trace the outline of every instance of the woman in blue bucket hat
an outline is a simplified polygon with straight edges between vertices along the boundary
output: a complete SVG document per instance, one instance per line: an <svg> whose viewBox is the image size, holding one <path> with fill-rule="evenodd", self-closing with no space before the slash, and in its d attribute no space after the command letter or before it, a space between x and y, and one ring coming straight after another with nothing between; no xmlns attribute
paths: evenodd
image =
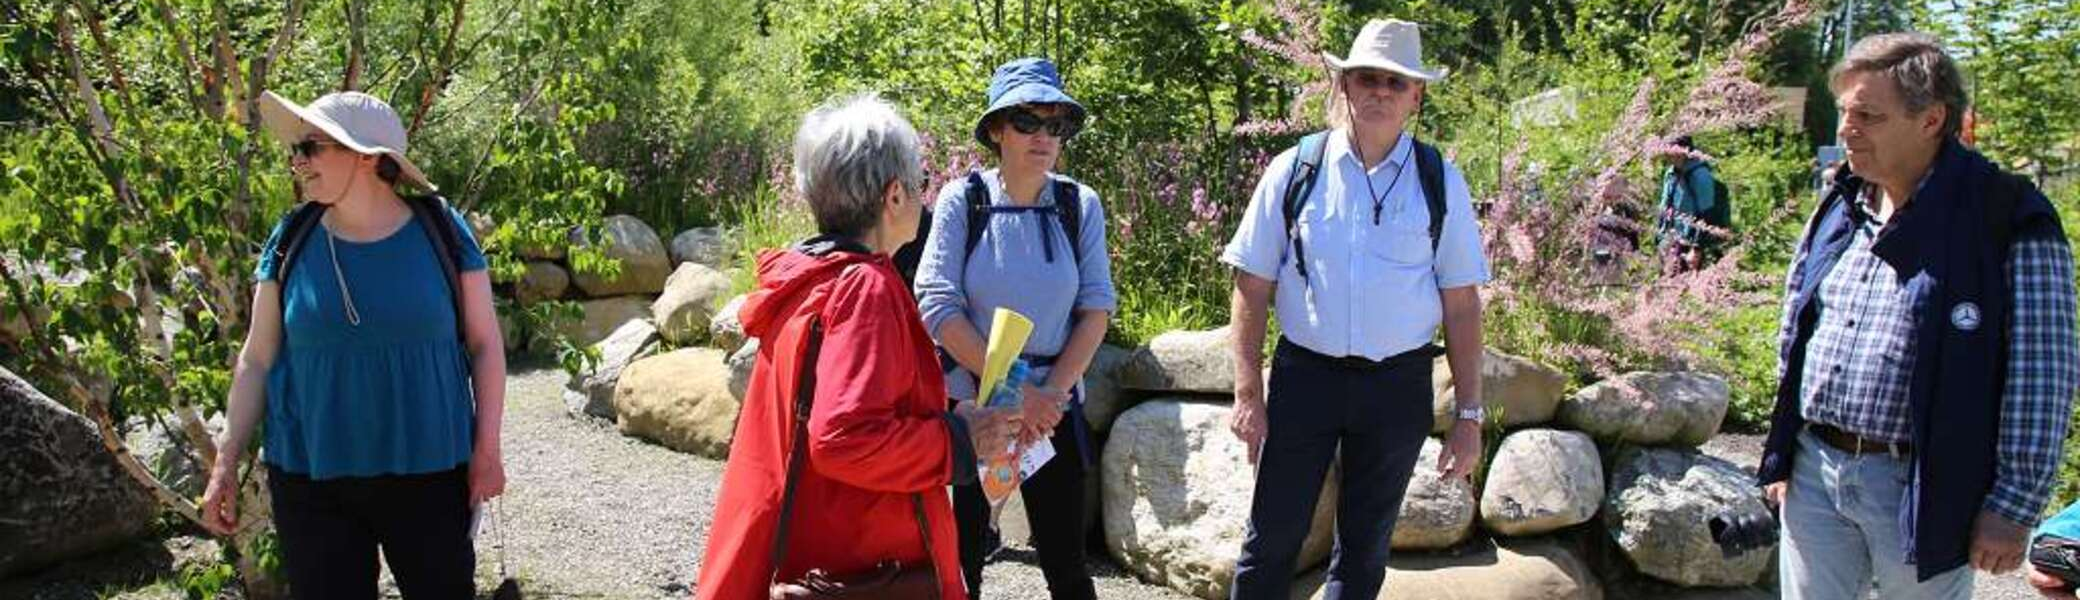
<svg viewBox="0 0 2080 600"><path fill-rule="evenodd" d="M1087 110L1065 92L1055 65L1044 59L1022 58L997 67L988 89L988 105L977 120L974 137L995 155L997 168L970 173L962 183L943 186L922 251L915 286L926 328L941 348L951 399L969 401L977 394L974 373L981 370L992 313L1006 307L1030 318L1035 327L1021 354L1034 369L1022 387L1026 441L1049 439L1058 453L1020 487L1034 546L1052 597L1058 600L1095 598L1095 588L1084 563L1087 506L1083 483L1094 458L1079 384L1105 334L1116 303L1105 238L1105 215L1093 190L1054 172L1065 143L1082 128ZM991 508L977 484L953 488L963 567L971 593L979 597Z"/></svg>

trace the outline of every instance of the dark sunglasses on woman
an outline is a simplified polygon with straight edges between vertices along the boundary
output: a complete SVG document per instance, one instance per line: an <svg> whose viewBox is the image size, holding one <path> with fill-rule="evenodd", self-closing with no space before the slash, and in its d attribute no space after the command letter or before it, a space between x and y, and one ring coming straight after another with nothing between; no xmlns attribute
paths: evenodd
<svg viewBox="0 0 2080 600"><path fill-rule="evenodd" d="M1031 135L1044 131L1053 137L1065 139L1075 136L1082 127L1082 122L1065 114L1052 117L1042 117L1025 108L1014 108L1007 113L1008 122L1014 130L1022 134Z"/></svg>
<svg viewBox="0 0 2080 600"><path fill-rule="evenodd" d="M305 158L307 159L316 156L320 148L338 145L334 142L317 140L313 139L307 139L296 142L290 145L292 157Z"/></svg>

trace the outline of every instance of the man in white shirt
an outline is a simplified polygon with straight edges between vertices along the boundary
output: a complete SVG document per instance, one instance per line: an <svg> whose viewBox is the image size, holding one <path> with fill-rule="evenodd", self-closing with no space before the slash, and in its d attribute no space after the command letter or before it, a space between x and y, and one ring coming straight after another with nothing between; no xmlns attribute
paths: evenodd
<svg viewBox="0 0 2080 600"><path fill-rule="evenodd" d="M1231 595L1234 599L1285 599L1326 473L1341 447L1342 479L1335 548L1324 597L1375 599L1383 582L1393 524L1424 439L1431 428L1433 339L1442 324L1455 383L1457 416L1439 463L1449 479L1469 477L1481 458L1480 357L1481 306L1477 288L1490 277L1466 183L1458 171L1403 130L1428 85L1442 75L1422 67L1418 27L1402 20L1374 20L1364 27L1347 58L1326 57L1333 71L1332 128L1283 153L1269 165L1222 260L1236 269L1231 313L1237 386L1231 430L1249 446L1258 468L1251 518ZM1261 369L1268 310L1274 298L1283 333L1274 356L1268 402Z"/></svg>

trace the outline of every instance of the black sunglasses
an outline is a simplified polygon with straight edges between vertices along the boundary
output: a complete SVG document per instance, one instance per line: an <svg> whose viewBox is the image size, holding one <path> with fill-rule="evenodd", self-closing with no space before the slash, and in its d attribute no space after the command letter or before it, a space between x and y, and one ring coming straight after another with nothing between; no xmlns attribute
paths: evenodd
<svg viewBox="0 0 2080 600"><path fill-rule="evenodd" d="M1079 133L1083 125L1081 119L1074 117L1067 113L1053 117L1042 117L1025 108L1014 108L1007 113L1007 121L1014 130L1022 134L1031 135L1044 131L1054 137L1064 139L1072 137Z"/></svg>
<svg viewBox="0 0 2080 600"><path fill-rule="evenodd" d="M320 148L338 145L336 142L324 141L312 139L306 139L290 144L292 157L298 157L307 159L315 156Z"/></svg>

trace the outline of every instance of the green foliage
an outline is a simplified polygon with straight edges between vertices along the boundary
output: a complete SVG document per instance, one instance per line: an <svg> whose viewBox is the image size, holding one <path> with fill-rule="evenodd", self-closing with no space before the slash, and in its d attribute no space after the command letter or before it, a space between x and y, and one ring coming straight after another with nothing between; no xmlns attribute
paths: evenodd
<svg viewBox="0 0 2080 600"><path fill-rule="evenodd" d="M1940 36L1959 59L1970 84L1971 99L1981 121L1978 130L1979 145L1986 153L2014 169L2032 164L2054 169L2074 165L2080 142L2080 84L2080 4L2059 0L1962 0L1917 7L1915 24Z"/></svg>
<svg viewBox="0 0 2080 600"><path fill-rule="evenodd" d="M177 576L179 590L186 600L213 600L219 597L236 582L236 572L231 565L223 563L209 563L207 564L191 564L183 567Z"/></svg>

